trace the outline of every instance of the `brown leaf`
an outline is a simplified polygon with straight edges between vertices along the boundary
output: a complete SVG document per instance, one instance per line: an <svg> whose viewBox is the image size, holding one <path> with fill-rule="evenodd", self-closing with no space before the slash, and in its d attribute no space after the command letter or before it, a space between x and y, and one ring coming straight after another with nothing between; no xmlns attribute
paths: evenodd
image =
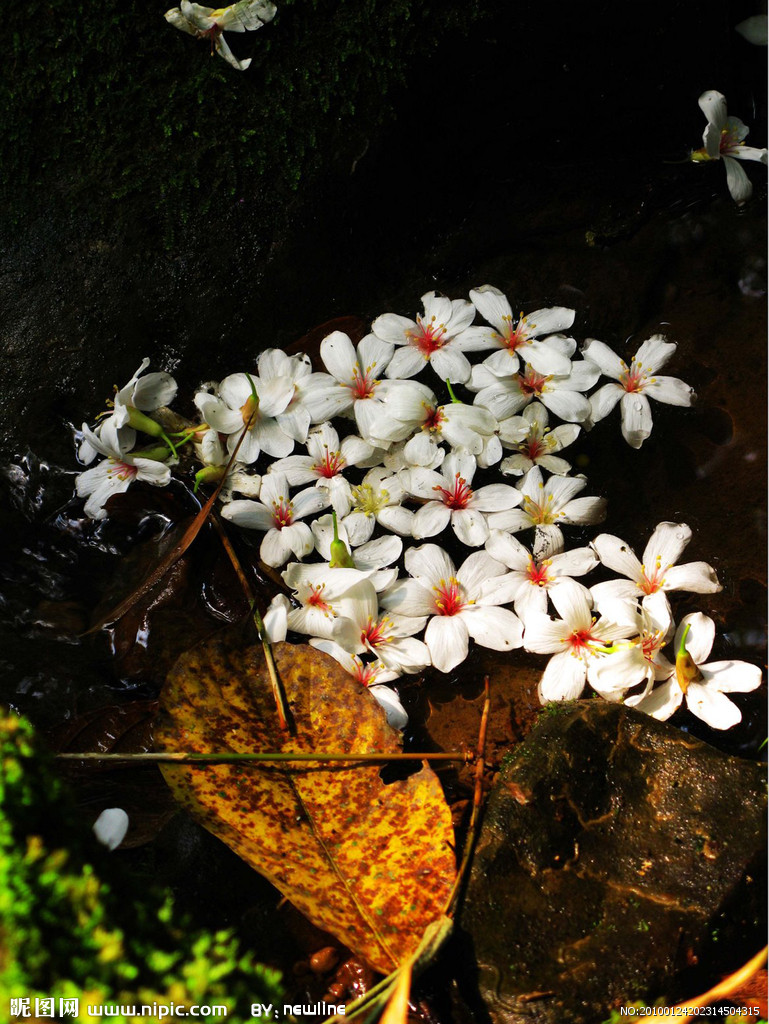
<svg viewBox="0 0 769 1024"><path fill-rule="evenodd" d="M379 765L307 762L289 767L227 764L186 767L165 764L162 770L175 795L193 816L258 870L314 922L385 973L417 949L426 927L443 913L455 874L450 813L435 775L426 765L407 778L384 785ZM372 695L330 658L308 646L276 645L273 652L296 726L296 736L279 730L261 646L243 646L238 630L219 635L183 655L170 674L161 696L161 713L155 732L158 749L207 753L216 752L398 753L401 744Z"/></svg>
<svg viewBox="0 0 769 1024"><path fill-rule="evenodd" d="M129 815L129 832L120 847L124 849L141 845L153 839L175 813L176 809L156 765L85 761L61 761L57 769L73 789L78 805L92 823L105 808L119 806ZM52 748L60 752L145 753L153 748L153 727L158 704L153 700L142 700L92 710L62 724L48 734L48 741Z"/></svg>

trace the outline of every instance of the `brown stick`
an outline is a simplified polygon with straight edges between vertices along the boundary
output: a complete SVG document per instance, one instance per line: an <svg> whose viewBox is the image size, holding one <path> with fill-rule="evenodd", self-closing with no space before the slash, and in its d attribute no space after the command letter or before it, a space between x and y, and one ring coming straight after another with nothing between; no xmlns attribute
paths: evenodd
<svg viewBox="0 0 769 1024"><path fill-rule="evenodd" d="M490 706L490 688L488 674L484 680L484 702L479 729L478 743L475 755L475 781L471 816L463 855L454 885L451 892L447 906L447 915L452 917L455 912L460 892L470 865L477 838L478 825L482 804L482 788L487 730Z"/></svg>

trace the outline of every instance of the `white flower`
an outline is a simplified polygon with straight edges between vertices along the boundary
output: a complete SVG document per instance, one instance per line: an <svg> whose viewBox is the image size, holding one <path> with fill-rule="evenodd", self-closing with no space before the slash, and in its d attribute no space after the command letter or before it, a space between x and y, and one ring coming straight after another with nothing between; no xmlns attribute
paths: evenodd
<svg viewBox="0 0 769 1024"><path fill-rule="evenodd" d="M382 460L384 467L394 474L403 469L409 469L415 466L421 466L425 468L436 469L440 467L447 453L444 449L436 444L432 444L416 451L410 450L415 457L406 457L406 448L412 441L396 443L385 453Z"/></svg>
<svg viewBox="0 0 769 1024"><path fill-rule="evenodd" d="M600 659L606 656L606 646L617 640L626 640L632 631L632 625L595 619L592 615L590 599L585 596L584 589L572 581L566 580L563 585L551 592L551 599L562 619L554 620L545 615L535 614L527 621L524 642L525 649L540 654L553 653L539 684L540 702L577 699L582 694L586 681L595 686L595 670ZM619 699L621 691L613 695L613 699Z"/></svg>
<svg viewBox="0 0 769 1024"><path fill-rule="evenodd" d="M376 655L387 668L398 673L418 673L430 665L430 655L425 644L414 638L414 634L421 632L428 618L399 615L395 613L388 615L380 614L377 594L371 581L365 578L349 589L337 604L338 617L333 624L333 639L352 655L367 652Z"/></svg>
<svg viewBox="0 0 769 1024"><path fill-rule="evenodd" d="M355 435L348 436L340 443L338 432L327 421L310 432L307 438L308 455L292 455L272 463L268 471L283 473L291 486L299 486L314 481L316 487L326 491L331 506L341 518L351 511L351 486L343 474L346 467L358 465L370 458L374 450L372 445Z"/></svg>
<svg viewBox="0 0 769 1024"><path fill-rule="evenodd" d="M274 596L262 619L265 633L264 639L273 644L285 641L288 630L288 617L292 609L290 601L284 594L279 593Z"/></svg>
<svg viewBox="0 0 769 1024"><path fill-rule="evenodd" d="M320 347L321 358L329 372L325 386L320 384L313 401L323 402L329 416L340 415L352 410L361 436L372 444L387 448L392 440L402 440L410 434L410 427L402 425L399 431L387 430L393 424L384 413L383 403L397 391L415 392L420 396L432 393L422 385L398 380L382 380L381 376L393 357L394 346L372 334L367 335L354 347L349 337L337 330L325 338Z"/></svg>
<svg viewBox="0 0 769 1024"><path fill-rule="evenodd" d="M560 343L555 343L552 337L541 338L542 335L555 335L573 325L576 311L563 307L543 308L525 316L521 313L515 325L510 303L502 292L490 285L485 285L470 292L470 297L479 312L496 330L483 327L470 327L468 331L486 337L490 343L486 347L494 347L503 350L488 358L487 362L500 376L517 372L519 365L519 356L541 374L568 375L571 371L570 355L576 347L576 342L567 356Z"/></svg>
<svg viewBox="0 0 769 1024"><path fill-rule="evenodd" d="M113 413L99 422L94 431L97 437L102 437L108 446L125 454L132 449L136 441L136 431L130 422L132 409L146 414L170 404L175 397L178 389L174 378L166 372L154 372L141 376L151 362L146 356L137 370L125 386L116 391L113 403ZM90 464L99 452L86 437L78 450L78 457L85 465Z"/></svg>
<svg viewBox="0 0 769 1024"><path fill-rule="evenodd" d="M292 591L300 606L289 611L287 617L287 629L314 637L331 639L339 601L350 588L371 574L354 568L331 568L326 564L313 564L291 563L282 574L283 579Z"/></svg>
<svg viewBox="0 0 769 1024"><path fill-rule="evenodd" d="M722 589L711 566L703 561L676 565L692 536L692 532L688 524L664 522L657 525L644 550L643 561L639 560L629 545L616 536L601 533L591 544L603 565L627 578L600 583L591 588L594 601L599 608L606 599L633 599L649 594L682 590L697 593L716 593Z"/></svg>
<svg viewBox="0 0 769 1024"><path fill-rule="evenodd" d="M463 352L489 347L488 342L468 336L463 342L461 335L468 328L475 316L475 307L465 300L451 300L433 291L422 295L424 316L417 314L416 321L396 314L382 314L372 324L372 332L384 341L400 347L393 357L387 370L388 378L409 378L415 376L429 362L439 377L452 383L465 382L470 377L470 364Z"/></svg>
<svg viewBox="0 0 769 1024"><path fill-rule="evenodd" d="M598 497L575 498L577 494L585 488L587 482L584 477L552 477L544 484L541 470L535 465L517 485L523 497L521 507L490 515L488 519L489 528L515 533L535 526L540 539L548 537L553 544L563 543L560 525L584 524L588 525L602 521L606 514L606 500Z"/></svg>
<svg viewBox="0 0 769 1024"><path fill-rule="evenodd" d="M500 467L502 474L521 476L537 464L555 475L567 475L571 469L571 464L553 454L574 442L581 429L577 424L562 424L551 430L548 425L549 421L547 409L538 401L525 407L521 416L510 417L499 424L499 439L505 447L517 449L517 453L503 460Z"/></svg>
<svg viewBox="0 0 769 1024"><path fill-rule="evenodd" d="M288 404L282 412L276 414L276 421L283 432L301 444L306 442L310 425L313 420L309 406L309 397L314 389L318 387L321 374L312 374L312 364L309 355L303 353L291 356L279 349L272 348L266 350L259 355L257 361L258 380L263 388L275 382L289 381L293 386L293 392Z"/></svg>
<svg viewBox="0 0 769 1024"><path fill-rule="evenodd" d="M437 406L430 410L418 433L405 444L404 455L414 465L429 466L434 459L437 446L443 440L455 450L465 451L476 457L483 453L491 439L495 437L498 422L486 409L457 402L451 402L441 406Z"/></svg>
<svg viewBox="0 0 769 1024"><path fill-rule="evenodd" d="M208 38L211 42L211 53L215 49L218 54L232 66L239 70L245 70L251 65L251 58L240 61L236 59L222 35L224 31L244 32L257 30L274 18L277 8L268 0L240 0L236 3L220 9L212 9L185 0L181 0L180 8L169 9L165 14L165 19L176 28L198 38Z"/></svg>
<svg viewBox="0 0 769 1024"><path fill-rule="evenodd" d="M107 808L101 812L92 827L96 839L111 851L119 847L126 835L129 824L129 817L123 808Z"/></svg>
<svg viewBox="0 0 769 1024"><path fill-rule="evenodd" d="M596 365L586 360L579 360L571 364L571 372L567 375L544 375L526 363L522 374L503 375L495 371L488 359L472 368L472 376L467 385L470 390L477 392L474 404L487 408L500 422L520 412L533 400L537 399L562 420L569 422L583 422L590 416L590 403L583 393L591 388L599 378L601 372Z"/></svg>
<svg viewBox="0 0 769 1024"><path fill-rule="evenodd" d="M547 614L548 595L563 585L566 580L573 582L572 577L585 575L599 562L591 547L583 547L564 552L563 538L549 538L536 557L512 535L499 530L492 530L484 548L489 554L512 570L511 576L519 581L519 587L514 595L514 610L525 626L533 614ZM587 600L590 593L584 587Z"/></svg>
<svg viewBox="0 0 769 1024"><path fill-rule="evenodd" d="M402 615L418 618L430 616L424 638L434 666L441 672L449 672L467 658L470 638L482 646L505 652L521 646L522 630L520 621L513 612L497 606L510 600L510 582L503 566L483 551L473 552L457 571L446 553L438 545L429 544L408 550L405 557L406 568L413 578L400 580L382 595L381 603L384 608Z"/></svg>
<svg viewBox="0 0 769 1024"><path fill-rule="evenodd" d="M222 509L222 517L248 529L266 531L260 547L260 558L270 567L277 567L285 563L292 554L299 559L311 553L314 547L313 535L308 524L297 521L328 506L328 496L315 488L308 488L289 498L288 482L284 476L276 473L262 477L259 502L245 499L232 501Z"/></svg>
<svg viewBox="0 0 769 1024"><path fill-rule="evenodd" d="M76 479L76 491L79 497L87 497L84 509L86 515L95 519L104 519L107 515L104 505L113 494L125 492L134 481L144 481L156 486L165 486L170 482L171 470L164 460L164 450L161 448L153 452L153 458L142 457L142 453L127 454L93 433L84 422L82 429L84 438L96 452L106 456L104 461L78 475ZM171 453L165 448L165 452L169 458Z"/></svg>
<svg viewBox="0 0 769 1024"><path fill-rule="evenodd" d="M386 529L401 536L411 536L414 513L401 505L405 492L402 484L396 475L384 467L376 467L368 472L360 485L352 488L352 512L343 521L351 545L357 547L370 539L377 522Z"/></svg>
<svg viewBox="0 0 769 1024"><path fill-rule="evenodd" d="M389 434L403 436L401 428L405 426L409 434L416 434L404 445L403 454L407 463L435 468L436 451L440 442L444 441L456 449L463 449L477 456L483 452L489 438L493 437L497 428L497 421L487 410L456 401L439 406L435 397L426 387L422 393L416 390L398 391L385 398L383 412L385 423L383 431L387 436L389 422Z"/></svg>
<svg viewBox="0 0 769 1024"><path fill-rule="evenodd" d="M669 405L689 406L697 399L693 389L678 378L656 375L676 351L676 344L666 341L662 335L654 335L641 345L629 366L604 343L591 339L586 342L584 352L586 359L593 362L605 376L613 377L619 383L609 383L598 389L590 398L591 422L595 423L607 416L621 399L622 434L628 444L639 449L652 430L652 417L648 397Z"/></svg>
<svg viewBox="0 0 769 1024"><path fill-rule="evenodd" d="M502 484L492 484L473 490L471 486L476 468L476 458L469 454L450 454L445 459L439 472L422 468L401 471L399 477L406 491L427 501L414 515L411 532L416 540L431 537L443 531L450 524L455 534L462 543L470 547L477 547L485 543L489 534L487 514L509 509L521 502L522 494L516 488Z"/></svg>
<svg viewBox="0 0 769 1024"><path fill-rule="evenodd" d="M294 381L288 376L280 376L264 382L245 373L236 373L225 378L218 386L216 396L204 391L196 393L194 401L205 421L218 432L228 435L227 448L230 455L234 452L246 424L251 424L238 450L238 457L243 463L250 464L256 461L262 451L275 458L287 456L294 448L294 437L280 426L279 417L287 411L294 396Z"/></svg>
<svg viewBox="0 0 769 1024"><path fill-rule="evenodd" d="M677 629L674 643L677 653L675 674L646 697L637 703L636 707L662 721L667 720L685 700L690 711L714 729L725 730L741 721L741 711L725 694L732 692L748 692L760 687L762 675L761 669L749 663L729 660L706 664L715 636L715 626L712 619L700 613L693 613L684 617Z"/></svg>
<svg viewBox="0 0 769 1024"><path fill-rule="evenodd" d="M634 603L625 606L631 609L630 617L635 618L634 637L626 642L614 645L614 649L597 661L592 679L593 687L606 698L617 700L623 693L641 683L646 683L643 692L626 698L625 703L631 706L637 705L651 690L655 682L669 678L675 668L661 652L674 631L670 607L664 594L658 592L644 597L639 610ZM624 621L627 616L620 614L619 618Z"/></svg>
<svg viewBox="0 0 769 1024"><path fill-rule="evenodd" d="M701 95L698 102L708 121L703 137L703 147L691 153L691 160L698 162L722 159L726 170L728 188L733 199L740 204L746 202L752 194L752 185L739 161L746 160L767 163L767 150L745 146L744 140L750 131L737 117L727 117L726 98L718 91L710 90Z"/></svg>

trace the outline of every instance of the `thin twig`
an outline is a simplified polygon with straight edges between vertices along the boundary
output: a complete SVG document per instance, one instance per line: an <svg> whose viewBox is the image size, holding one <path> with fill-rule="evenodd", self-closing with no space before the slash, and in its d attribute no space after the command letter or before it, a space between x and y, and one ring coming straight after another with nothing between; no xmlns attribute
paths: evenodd
<svg viewBox="0 0 769 1024"><path fill-rule="evenodd" d="M453 916L462 886L465 880L474 850L477 837L479 819L482 805L482 790L487 729L490 707L490 688L488 674L484 680L484 703L482 711L477 748L475 756L475 782L471 817L461 863L457 875L448 903L446 912L448 916Z"/></svg>
<svg viewBox="0 0 769 1024"><path fill-rule="evenodd" d="M267 637L263 621L257 607L255 596L234 549L216 511L212 510L211 517L218 534L248 600L255 624L263 649L277 711L279 728L283 731L296 731L290 728L291 717L283 687L279 677L271 645Z"/></svg>
<svg viewBox="0 0 769 1024"><path fill-rule="evenodd" d="M338 753L261 752L257 753L199 753L165 751L138 753L66 752L54 754L57 760L80 760L113 763L118 762L173 762L187 764L203 763L316 762L320 763L349 762L388 762L392 761L433 760L472 762L475 756L472 751L462 752L364 753L360 754Z"/></svg>

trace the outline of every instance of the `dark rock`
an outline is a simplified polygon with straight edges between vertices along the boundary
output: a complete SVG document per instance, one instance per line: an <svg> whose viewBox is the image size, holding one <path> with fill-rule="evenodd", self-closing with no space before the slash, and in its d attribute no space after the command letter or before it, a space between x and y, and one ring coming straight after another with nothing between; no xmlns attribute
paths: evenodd
<svg viewBox="0 0 769 1024"><path fill-rule="evenodd" d="M696 960L727 904L744 929L766 900L751 879L764 877L758 866L765 844L764 766L728 756L671 727L625 707L596 701L552 706L503 767L488 804L460 922L477 958L477 989L494 1023L603 1022L612 1008L634 999L675 998L672 980Z"/></svg>

